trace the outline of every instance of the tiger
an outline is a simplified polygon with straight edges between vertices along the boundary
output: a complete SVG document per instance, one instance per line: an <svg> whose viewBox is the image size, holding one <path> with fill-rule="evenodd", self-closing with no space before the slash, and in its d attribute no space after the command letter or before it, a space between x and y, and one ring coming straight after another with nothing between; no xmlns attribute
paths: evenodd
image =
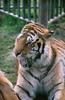
<svg viewBox="0 0 65 100"><path fill-rule="evenodd" d="M13 54L15 59L17 63L18 69L18 76L16 84L14 88L15 94L16 92L20 99L21 100L35 100L37 94L41 94L46 96L46 98L36 99L37 100L65 100L65 85L64 87L65 81L65 77L64 73L65 69L65 42L63 40L54 38L52 37L52 33L54 33L54 32L46 28L45 27L35 23L27 23L23 28L20 34L16 37L15 44L13 51Z"/></svg>
<svg viewBox="0 0 65 100"><path fill-rule="evenodd" d="M19 99L13 89L13 84L6 78L4 74L0 71L0 100L19 100Z"/></svg>

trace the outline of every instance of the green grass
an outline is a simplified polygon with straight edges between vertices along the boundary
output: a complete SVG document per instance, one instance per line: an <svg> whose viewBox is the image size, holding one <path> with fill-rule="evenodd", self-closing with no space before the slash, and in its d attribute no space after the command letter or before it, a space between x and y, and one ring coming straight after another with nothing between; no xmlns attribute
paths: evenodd
<svg viewBox="0 0 65 100"><path fill-rule="evenodd" d="M3 15L4 18L0 20L0 33L3 32L1 33L10 34L15 34L19 32L20 32L20 31L25 24L26 23L20 20L17 20L17 19L10 16L7 16ZM3 30L3 28L4 28L4 29Z"/></svg>
<svg viewBox="0 0 65 100"><path fill-rule="evenodd" d="M21 30L22 28L25 24L26 23L20 20L18 20L12 17L3 15L3 17L0 21L0 69L5 72L6 75L10 81L14 84L15 84L17 76L16 74L16 70L15 63L14 59L12 55L12 51L14 46L15 39L18 34Z"/></svg>
<svg viewBox="0 0 65 100"><path fill-rule="evenodd" d="M2 34L1 32L0 37L0 69L6 73L8 77L11 82L15 83L16 77L14 81L14 77L17 75L14 75L15 71L15 63L12 55L12 51L15 38L15 36L13 35L4 35L4 33Z"/></svg>

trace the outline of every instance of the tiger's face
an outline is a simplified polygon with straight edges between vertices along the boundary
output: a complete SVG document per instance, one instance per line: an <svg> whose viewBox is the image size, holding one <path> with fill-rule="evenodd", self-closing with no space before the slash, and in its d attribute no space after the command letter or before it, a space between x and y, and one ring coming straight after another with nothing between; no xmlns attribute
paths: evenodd
<svg viewBox="0 0 65 100"><path fill-rule="evenodd" d="M13 51L15 55L16 56L21 55L21 57L19 56L20 59L23 59L21 58L23 54L23 57L24 55L25 60L29 66L34 66L37 67L38 65L41 66L39 65L43 66L43 59L45 61L47 57L49 49L48 45L46 45L46 42L42 35L37 35L40 33L37 33L34 29L30 29L24 28L21 33L22 34L18 35L17 39L16 37L15 46ZM45 34L46 33L42 34L45 35ZM33 65L32 64L33 62ZM44 64L45 66L45 63Z"/></svg>

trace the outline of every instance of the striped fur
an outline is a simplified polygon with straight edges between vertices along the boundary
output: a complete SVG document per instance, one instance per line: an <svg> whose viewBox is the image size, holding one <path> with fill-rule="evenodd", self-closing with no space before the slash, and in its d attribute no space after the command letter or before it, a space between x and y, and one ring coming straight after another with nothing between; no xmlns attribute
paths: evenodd
<svg viewBox="0 0 65 100"><path fill-rule="evenodd" d="M12 83L1 73L3 72L0 72L0 100L19 100L15 92L14 92Z"/></svg>
<svg viewBox="0 0 65 100"><path fill-rule="evenodd" d="M15 46L13 50L13 53L17 62L18 70L18 77L16 85L14 89L15 92L17 93L21 100L34 100L34 97L35 99L37 93L46 94L48 98L47 100L65 100L65 87L64 89L65 77L64 73L65 69L65 42L61 40L58 40L54 38L48 38L49 34L51 34L49 30L43 27L38 26L40 25L30 23L30 24L25 25L25 26L22 30L20 35L16 38ZM41 98L40 100L42 100Z"/></svg>

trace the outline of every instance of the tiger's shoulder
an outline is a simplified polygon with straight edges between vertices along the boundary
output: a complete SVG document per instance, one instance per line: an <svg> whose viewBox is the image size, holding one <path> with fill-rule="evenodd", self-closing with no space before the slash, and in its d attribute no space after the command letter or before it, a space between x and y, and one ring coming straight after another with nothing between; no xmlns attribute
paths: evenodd
<svg viewBox="0 0 65 100"><path fill-rule="evenodd" d="M50 45L55 48L59 48L57 47L64 49L65 51L65 41L61 39L51 38L47 40L50 41Z"/></svg>
<svg viewBox="0 0 65 100"><path fill-rule="evenodd" d="M47 41L51 41L50 42L51 47L55 50L56 56L61 58L65 58L65 41L60 39L52 38L51 38Z"/></svg>

